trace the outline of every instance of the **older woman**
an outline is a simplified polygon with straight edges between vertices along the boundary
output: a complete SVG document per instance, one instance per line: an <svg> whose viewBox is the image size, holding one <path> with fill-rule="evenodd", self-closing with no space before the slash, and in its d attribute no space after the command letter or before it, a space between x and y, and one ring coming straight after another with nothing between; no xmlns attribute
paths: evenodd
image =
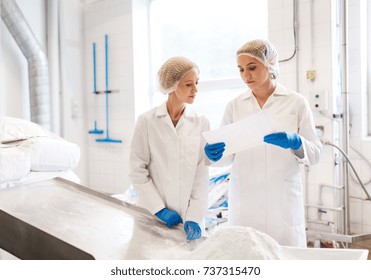
<svg viewBox="0 0 371 280"><path fill-rule="evenodd" d="M138 194L138 205L143 207L163 221L169 228L183 222L187 240L197 239L202 235L204 215L207 208L208 184L208 170L204 163L203 142L201 135L202 132L209 130L209 121L192 110L186 105L193 103L197 94L197 87L199 76L199 71L197 65L185 57L172 57L163 64L158 73L160 87L163 93L168 95L167 101L157 107L150 110L139 117L137 121L131 145L130 164L130 179Z"/></svg>

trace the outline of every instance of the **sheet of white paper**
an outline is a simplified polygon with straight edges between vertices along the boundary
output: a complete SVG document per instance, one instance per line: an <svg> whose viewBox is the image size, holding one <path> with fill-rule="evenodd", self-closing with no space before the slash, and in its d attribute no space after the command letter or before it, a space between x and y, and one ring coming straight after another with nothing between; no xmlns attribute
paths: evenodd
<svg viewBox="0 0 371 280"><path fill-rule="evenodd" d="M263 143L263 139L265 135L272 133L276 131L269 116L267 112L263 111L260 112L240 121L227 125L215 130L206 132L203 133L203 136L209 144L220 142L225 142L226 146L226 149L223 155L225 156L231 154L246 150L252 147Z"/></svg>

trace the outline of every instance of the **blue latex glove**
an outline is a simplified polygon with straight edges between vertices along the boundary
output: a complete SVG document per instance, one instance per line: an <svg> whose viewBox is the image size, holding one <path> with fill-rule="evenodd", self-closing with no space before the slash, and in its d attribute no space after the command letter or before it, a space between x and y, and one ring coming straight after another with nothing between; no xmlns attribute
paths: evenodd
<svg viewBox="0 0 371 280"><path fill-rule="evenodd" d="M279 146L286 149L290 148L294 150L295 150L299 149L302 144L302 141L298 134L294 133L286 132L276 132L278 133L274 133L264 136L264 142Z"/></svg>
<svg viewBox="0 0 371 280"><path fill-rule="evenodd" d="M165 222L167 227L171 227L183 222L182 219L178 213L174 211L170 210L166 208L164 208L161 210L154 214L158 217L158 218Z"/></svg>
<svg viewBox="0 0 371 280"><path fill-rule="evenodd" d="M201 237L201 229L198 224L198 223L191 221L186 221L184 225L184 229L187 235L187 240L192 240L197 239Z"/></svg>
<svg viewBox="0 0 371 280"><path fill-rule="evenodd" d="M225 143L223 142L219 142L214 144L209 144L207 143L204 148L205 153L209 159L213 161L217 161L222 158L223 154L223 153L225 150Z"/></svg>
<svg viewBox="0 0 371 280"><path fill-rule="evenodd" d="M218 183L219 182L223 182L230 174L228 173L226 174L212 178L209 181L209 185Z"/></svg>

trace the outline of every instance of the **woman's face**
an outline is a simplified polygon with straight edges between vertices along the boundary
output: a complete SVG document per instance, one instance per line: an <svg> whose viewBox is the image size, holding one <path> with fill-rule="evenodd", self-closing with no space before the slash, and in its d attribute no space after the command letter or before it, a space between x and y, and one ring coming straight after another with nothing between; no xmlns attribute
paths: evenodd
<svg viewBox="0 0 371 280"><path fill-rule="evenodd" d="M241 77L251 90L254 92L254 89L258 89L271 82L271 76L269 72L267 67L265 66L255 58L251 57L248 55L241 55L237 57L237 62Z"/></svg>
<svg viewBox="0 0 371 280"><path fill-rule="evenodd" d="M178 100L183 103L192 104L194 101L196 94L198 91L197 87L199 78L197 70L193 69L184 75L182 79L180 80L176 90L173 93Z"/></svg>

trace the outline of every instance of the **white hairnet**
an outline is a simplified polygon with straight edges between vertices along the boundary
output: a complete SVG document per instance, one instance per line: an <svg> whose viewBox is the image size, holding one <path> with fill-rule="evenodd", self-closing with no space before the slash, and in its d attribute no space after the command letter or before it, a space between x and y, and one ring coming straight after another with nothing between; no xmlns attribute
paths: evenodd
<svg viewBox="0 0 371 280"><path fill-rule="evenodd" d="M173 92L177 87L179 82L185 74L189 72L190 70L195 69L199 71L198 67L195 63L188 59L184 57L172 57L165 62L161 67L158 72L159 86L160 90L165 94Z"/></svg>
<svg viewBox="0 0 371 280"><path fill-rule="evenodd" d="M250 41L246 43L237 50L237 56L242 55L248 55L255 58L268 68L269 72L272 74L273 78L277 77L279 73L278 56L277 52L273 45L268 41L260 39L256 39Z"/></svg>

